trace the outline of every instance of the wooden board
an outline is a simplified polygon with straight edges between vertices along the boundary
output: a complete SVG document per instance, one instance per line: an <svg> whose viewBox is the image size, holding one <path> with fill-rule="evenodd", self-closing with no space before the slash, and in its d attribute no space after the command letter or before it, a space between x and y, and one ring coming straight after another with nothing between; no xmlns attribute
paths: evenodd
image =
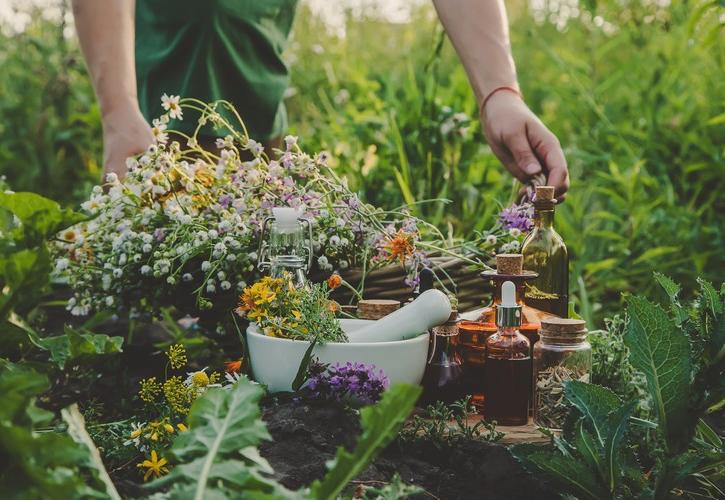
<svg viewBox="0 0 725 500"><path fill-rule="evenodd" d="M539 432L533 422L533 420L530 416L529 423L525 426L496 426L496 430L505 433L504 437L497 442L501 444L508 445L522 443L548 443L550 439ZM473 426L483 418L479 415L473 415L468 418L468 423ZM456 425L454 421L449 425Z"/></svg>

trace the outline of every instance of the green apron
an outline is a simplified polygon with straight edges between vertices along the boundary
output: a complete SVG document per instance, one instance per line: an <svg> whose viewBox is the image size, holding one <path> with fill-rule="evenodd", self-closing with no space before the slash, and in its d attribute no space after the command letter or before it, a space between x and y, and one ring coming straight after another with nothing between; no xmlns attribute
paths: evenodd
<svg viewBox="0 0 725 500"><path fill-rule="evenodd" d="M288 70L281 56L286 46L296 7L297 0L136 0L136 64L139 105L148 122L163 113L160 100L163 93L185 97L194 97L207 102L225 98L235 106L244 120L252 139L263 141L281 136L288 124L283 98L289 80ZM196 118L187 111L182 122L172 121L169 128L189 133L194 132ZM210 129L204 133L214 135Z"/></svg>

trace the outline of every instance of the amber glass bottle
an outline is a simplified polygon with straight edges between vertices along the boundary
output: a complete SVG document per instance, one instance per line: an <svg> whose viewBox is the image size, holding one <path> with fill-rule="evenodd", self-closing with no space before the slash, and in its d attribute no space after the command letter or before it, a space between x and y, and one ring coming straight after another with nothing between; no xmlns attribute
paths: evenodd
<svg viewBox="0 0 725 500"><path fill-rule="evenodd" d="M562 238L554 229L554 188L550 186L536 186L535 211L535 226L523 242L522 251L524 258L523 268L538 273L537 278L526 284L525 299L526 304L537 309L549 312L563 318L568 317L568 252Z"/></svg>
<svg viewBox="0 0 725 500"><path fill-rule="evenodd" d="M501 425L527 425L529 412L528 412L531 389L531 361L529 340L518 331L521 321L521 306L517 305L515 299L515 287L513 282L507 281L502 285L502 301L496 309L496 322L499 330L486 340L486 359L484 367L485 380L484 378L484 413L487 420L496 422Z"/></svg>
<svg viewBox="0 0 725 500"><path fill-rule="evenodd" d="M427 405L439 401L449 404L460 399L464 396L463 361L458 351L458 343L459 335L457 311L453 311L448 321L444 324L433 328L431 334L431 340L430 353L423 380L423 395L420 402Z"/></svg>

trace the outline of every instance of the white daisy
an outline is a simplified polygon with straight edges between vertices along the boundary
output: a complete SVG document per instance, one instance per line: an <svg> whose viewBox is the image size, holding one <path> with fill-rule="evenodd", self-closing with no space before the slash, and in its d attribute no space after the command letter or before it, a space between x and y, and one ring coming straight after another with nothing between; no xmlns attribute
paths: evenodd
<svg viewBox="0 0 725 500"><path fill-rule="evenodd" d="M182 120L183 118L183 113L182 109L179 104L180 98L179 96L169 96L164 93L161 98L162 102L162 106L164 110L168 112L170 118Z"/></svg>

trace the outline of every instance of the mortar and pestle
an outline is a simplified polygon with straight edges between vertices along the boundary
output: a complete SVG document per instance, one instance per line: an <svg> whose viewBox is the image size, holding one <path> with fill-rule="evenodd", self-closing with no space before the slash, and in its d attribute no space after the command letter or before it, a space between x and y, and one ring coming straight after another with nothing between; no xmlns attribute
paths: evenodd
<svg viewBox="0 0 725 500"><path fill-rule="evenodd" d="M425 370L429 342L428 329L446 322L451 312L451 305L447 295L437 290L427 290L409 304L376 321L349 319L340 319L340 324L349 339L348 343L332 342L314 346L313 355L322 363L335 363L356 362L374 365L378 369L382 369L392 383L420 384ZM247 340L253 377L271 392L290 391L301 361L310 344L306 341L295 340L266 336L252 323L247 329Z"/></svg>

